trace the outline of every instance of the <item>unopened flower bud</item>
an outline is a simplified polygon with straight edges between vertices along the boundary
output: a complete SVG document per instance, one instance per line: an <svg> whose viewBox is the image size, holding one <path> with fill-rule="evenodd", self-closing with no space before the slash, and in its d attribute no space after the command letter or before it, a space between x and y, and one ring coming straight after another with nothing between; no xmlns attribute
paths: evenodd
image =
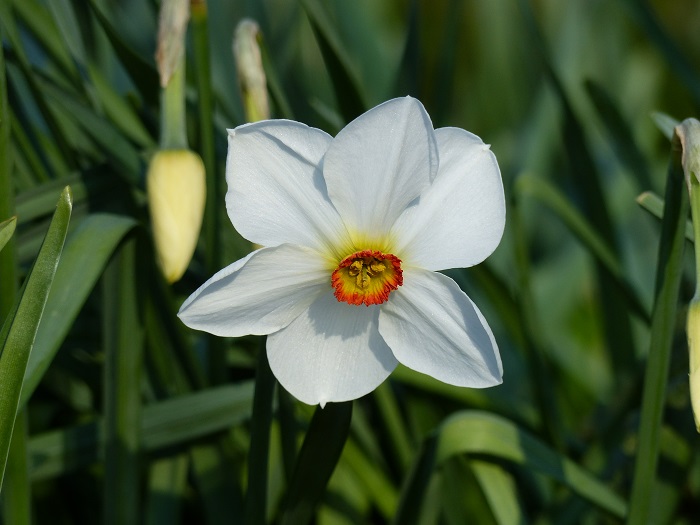
<svg viewBox="0 0 700 525"><path fill-rule="evenodd" d="M235 33L233 45L233 51L238 73L238 77L246 115L246 121L254 122L270 118L266 77L263 67L260 48L258 40L260 33L258 25L253 20L245 19L238 24Z"/></svg>
<svg viewBox="0 0 700 525"><path fill-rule="evenodd" d="M185 37L190 14L189 0L162 0L161 5L159 19L158 43L156 55L156 60L160 78L161 87L166 87L179 64L184 51Z"/></svg>
<svg viewBox="0 0 700 525"><path fill-rule="evenodd" d="M153 233L158 263L167 281L171 283L181 279L193 255L199 235L205 205L206 187L204 164L196 153L184 150L162 150L156 153L151 160L147 176L147 189Z"/></svg>

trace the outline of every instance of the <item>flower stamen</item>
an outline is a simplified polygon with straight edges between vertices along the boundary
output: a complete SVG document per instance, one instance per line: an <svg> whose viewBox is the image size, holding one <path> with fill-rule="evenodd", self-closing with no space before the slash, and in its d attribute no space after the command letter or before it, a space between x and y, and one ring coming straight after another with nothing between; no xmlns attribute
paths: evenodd
<svg viewBox="0 0 700 525"><path fill-rule="evenodd" d="M387 302L390 293L403 283L401 260L392 254L385 254L377 250L362 250L349 255L342 260L332 274L331 282L335 290L334 294L338 301L345 302L354 305L364 304L368 306Z"/></svg>

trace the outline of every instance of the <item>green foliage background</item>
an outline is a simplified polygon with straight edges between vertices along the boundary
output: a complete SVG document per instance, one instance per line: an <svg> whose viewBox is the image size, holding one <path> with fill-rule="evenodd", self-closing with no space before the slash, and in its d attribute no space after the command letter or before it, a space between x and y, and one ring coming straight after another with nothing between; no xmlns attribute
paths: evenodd
<svg viewBox="0 0 700 525"><path fill-rule="evenodd" d="M698 115L700 91L700 4L694 1L572 0L398 0L208 1L191 22L188 43L188 136L207 166L210 200L198 249L183 280L166 286L155 267L144 186L145 169L159 138L159 87L154 61L158 4L136 0L0 0L4 88L0 92L0 222L17 214L16 232L0 253L0 321L7 319L0 341L0 386L24 380L2 491L2 522L8 525L27 523L386 523L457 524L694 523L700 513L700 454L689 401L684 313L693 288L691 251L682 256L683 240L659 256L661 222L635 202L641 192L664 193L670 156L670 121ZM503 386L482 391L451 387L401 367L378 390L360 400L314 412L275 386L256 337L220 341L186 329L174 315L182 301L216 270L248 253L252 247L233 230L223 206L226 129L246 122L230 45L236 24L246 16L260 24L273 118L292 118L335 134L352 117L389 98L410 94L423 102L435 125L467 128L491 144L501 167L508 204L507 233L495 254L478 267L448 272L484 311L500 346L505 372ZM40 322L36 330L12 330L13 304L22 296L36 308L40 299L20 292L32 266L60 256L44 310L19 320ZM685 209L672 162L665 232L684 231ZM0 426L11 429L16 405L0 398ZM55 243L39 253L45 234L68 230L63 252ZM33 345L27 366L2 363ZM64 198L49 230L62 189L72 189L72 216ZM680 281L680 292L663 282L664 271ZM653 315L670 327L663 333L650 321ZM9 345L7 333L23 336L21 344ZM13 231L1 222L3 242Z"/></svg>

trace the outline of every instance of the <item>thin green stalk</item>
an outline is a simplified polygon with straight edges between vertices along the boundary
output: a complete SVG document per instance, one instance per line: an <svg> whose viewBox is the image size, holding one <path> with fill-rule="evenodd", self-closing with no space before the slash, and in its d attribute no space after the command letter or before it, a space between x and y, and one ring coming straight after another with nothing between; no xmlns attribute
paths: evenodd
<svg viewBox="0 0 700 525"><path fill-rule="evenodd" d="M162 90L161 111L161 128L160 147L163 149L187 149L185 98L185 90L186 86L185 77L185 59L184 52L179 64L173 73L166 87Z"/></svg>
<svg viewBox="0 0 700 525"><path fill-rule="evenodd" d="M639 445L637 450L628 521L630 525L648 524L649 519L658 459L661 428L671 350L673 340L685 242L685 224L688 212L688 201L685 197L684 177L679 158L680 148L677 136L673 143L672 154L666 186L665 205L657 266L656 289L652 318L650 346L645 375L639 434Z"/></svg>
<svg viewBox="0 0 700 525"><path fill-rule="evenodd" d="M192 0L191 5L191 18L193 35L194 67L198 98L198 118L200 134L199 152L204 163L206 176L206 201L203 225L205 248L205 266L207 275L212 275L222 267L220 231L220 212L223 201L220 194L220 178L216 163L213 126L214 103L212 92L209 48L208 15L206 0ZM207 339L208 374L213 384L225 383L227 369L223 339L210 335Z"/></svg>
<svg viewBox="0 0 700 525"><path fill-rule="evenodd" d="M105 443L104 523L117 525L138 523L140 515L140 489L139 468L140 442L142 347L143 343L139 293L136 270L136 239L132 237L126 241L106 270L104 276L104 322L105 354L104 387Z"/></svg>
<svg viewBox="0 0 700 525"><path fill-rule="evenodd" d="M207 276L219 270L221 266L220 261L221 249L219 237L219 212L221 204L218 172L216 164L213 125L214 103L212 93L208 34L208 17L206 0L196 1L192 0L191 5L194 57L194 66L198 97L198 105L200 140L200 146L199 150L205 166L207 181L207 199L204 222L206 254L206 262Z"/></svg>
<svg viewBox="0 0 700 525"><path fill-rule="evenodd" d="M272 407L275 381L269 366L265 346L266 338L262 337L258 353L258 358L256 370L255 393L254 397L250 436L250 445L248 457L248 485L245 504L245 518L244 523L248 525L266 524L267 492L270 434L270 429L272 417Z"/></svg>

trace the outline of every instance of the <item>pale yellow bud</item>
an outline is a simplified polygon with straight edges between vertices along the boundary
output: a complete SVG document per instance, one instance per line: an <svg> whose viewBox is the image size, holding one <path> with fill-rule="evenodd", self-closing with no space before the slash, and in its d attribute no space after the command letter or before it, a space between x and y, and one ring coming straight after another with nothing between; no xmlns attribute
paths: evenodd
<svg viewBox="0 0 700 525"><path fill-rule="evenodd" d="M693 411L696 427L700 433L700 301L694 300L690 304L688 313L687 326L687 331L689 351L689 370L690 390L691 404Z"/></svg>
<svg viewBox="0 0 700 525"><path fill-rule="evenodd" d="M206 192L205 170L201 158L196 154L187 150L160 150L151 160L147 176L147 189L153 233L158 263L167 281L171 283L181 279L193 255L199 235L204 211Z"/></svg>
<svg viewBox="0 0 700 525"><path fill-rule="evenodd" d="M270 118L266 76L264 71L259 43L260 31L258 26L253 20L245 19L238 24L235 32L233 44L233 50L247 121L254 122Z"/></svg>

